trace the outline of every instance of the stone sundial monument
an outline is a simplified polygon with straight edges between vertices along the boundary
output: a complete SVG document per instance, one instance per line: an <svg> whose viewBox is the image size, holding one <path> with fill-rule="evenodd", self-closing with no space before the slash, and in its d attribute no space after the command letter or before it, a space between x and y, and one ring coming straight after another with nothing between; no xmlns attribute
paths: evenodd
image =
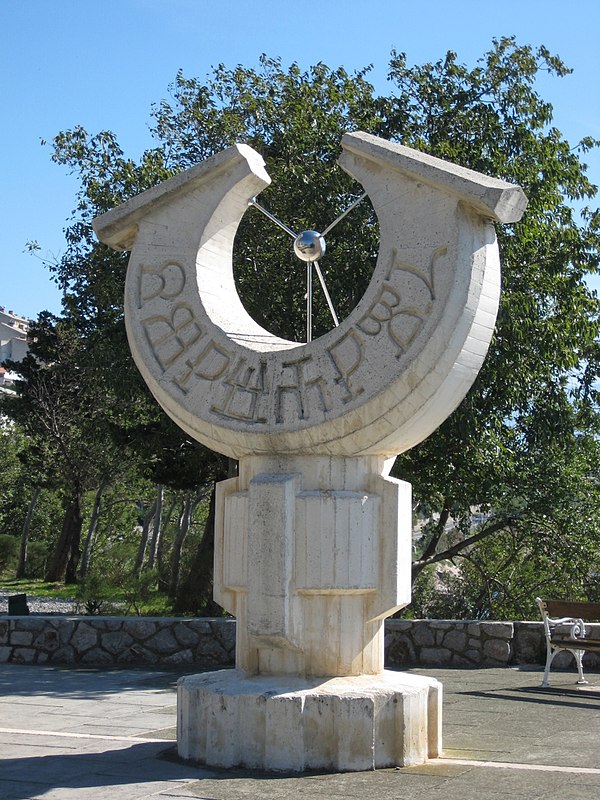
<svg viewBox="0 0 600 800"><path fill-rule="evenodd" d="M494 329L500 289L499 255L492 221L518 222L528 202L520 188L364 133L344 135L340 165L364 186L380 222L379 258L366 293L352 313L329 333L305 344L279 339L260 327L246 312L235 289L231 253L237 226L255 195L270 183L262 158L247 145L235 146L141 194L93 222L98 238L115 249L131 251L126 283L125 313L129 341L136 363L159 404L190 435L210 448L239 460L239 475L217 485L214 597L237 621L236 668L181 678L178 691L178 747L180 756L213 765L302 771L313 768L356 770L420 763L441 753L441 684L434 679L384 670L384 619L410 602L411 538L411 485L388 477L395 456L425 439L459 405L479 371Z"/></svg>

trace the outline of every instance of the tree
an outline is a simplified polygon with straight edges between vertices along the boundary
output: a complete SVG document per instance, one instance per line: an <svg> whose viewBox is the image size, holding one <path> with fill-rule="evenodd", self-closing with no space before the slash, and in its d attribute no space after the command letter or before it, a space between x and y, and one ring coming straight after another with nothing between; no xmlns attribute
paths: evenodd
<svg viewBox="0 0 600 800"><path fill-rule="evenodd" d="M190 530L195 509L209 492L205 490L195 495L188 493L184 496L178 520L176 532L173 541L169 566L168 595L173 598L177 596L181 571L181 562L183 547ZM198 608L200 604L192 604L192 610Z"/></svg>
<svg viewBox="0 0 600 800"><path fill-rule="evenodd" d="M413 143L426 142L430 151L475 169L520 183L529 197L528 210L520 225L498 231L503 267L503 290L499 317L490 352L478 379L460 408L426 442L398 459L396 471L413 482L420 512L426 520L421 551L413 566L415 577L425 566L459 556L468 559L473 573L475 547L496 534L520 546L506 549L515 565L539 556L540 542L570 577L561 590L580 593L591 566L590 549L583 546L573 559L573 541L597 540L598 485L592 478L598 475L597 418L598 300L585 283L585 274L598 269L598 213L584 209L580 225L569 202L594 197L596 190L588 181L578 155L594 144L589 138L573 149L551 125L552 109L535 94L534 77L541 67L562 77L568 70L542 47L535 52L504 38L472 72L457 63L455 54L418 70L409 70L402 55L392 58L391 75L401 89L395 112L403 118L406 108L412 109L410 127ZM533 609L533 591L528 602L504 602L514 614ZM489 597L479 613L494 613ZM580 571L564 569L579 561ZM516 572L512 590L521 586Z"/></svg>
<svg viewBox="0 0 600 800"><path fill-rule="evenodd" d="M115 464L123 455L110 445L100 395L104 388L95 384L85 369L90 356L86 346L70 323L44 312L31 328L29 353L21 363L11 363L11 368L20 375L17 396L4 398L2 405L4 410L27 434L31 451L45 470L48 482L61 493L63 509L62 526L46 571L46 580L75 582L80 553L83 497L85 492L106 481L115 469Z"/></svg>
<svg viewBox="0 0 600 800"><path fill-rule="evenodd" d="M152 421L159 436L166 436L165 423L142 388L125 349L121 297L126 257L114 255L94 240L90 225L92 218L154 184L239 140L262 152L274 183L261 194L261 202L294 230L326 227L362 190L335 165L343 132L359 128L522 185L531 203L521 223L498 231L503 267L503 296L495 336L480 376L462 405L428 440L397 460L396 473L412 482L422 534L414 575L449 557L472 560L484 541L514 535L532 557L544 541L560 560L573 555L566 543L578 536L576 507L583 502L597 513L597 443L598 301L585 282L585 275L598 269L599 214L584 208L579 219L571 204L595 196L580 157L596 143L588 137L573 148L552 125L552 107L537 94L535 80L541 70L562 78L569 69L543 46L535 49L504 37L470 70L451 52L434 64L409 67L403 54L393 52L390 67L391 95L377 97L364 71L352 74L320 64L303 73L295 63L285 70L279 60L262 57L259 69L217 67L205 81L178 73L169 98L153 109L155 146L136 163L125 157L110 131L91 136L81 127L62 133L54 141L53 159L79 173L81 185L75 217L68 233L69 250L54 272L67 293L67 308L83 332L98 344L98 368L110 383L110 355L118 350L120 387L136 411L117 403L113 416L129 431L136 431L136 415ZM239 291L250 313L269 330L288 338L303 340L304 275L285 235L255 210L246 212L236 242L234 261ZM348 313L365 290L377 251L377 228L370 205L365 200L336 227L321 265L340 317ZM331 326L325 303L319 303L314 324L317 336ZM218 473L218 462L206 454L204 476ZM165 441L177 440L171 429Z"/></svg>
<svg viewBox="0 0 600 800"><path fill-rule="evenodd" d="M17 567L15 576L17 580L25 577L26 570L30 531L33 514L38 501L41 490L40 486L35 486L31 495L21 533L19 549L19 554Z"/></svg>
<svg viewBox="0 0 600 800"><path fill-rule="evenodd" d="M19 511L27 493L25 486L26 480L21 459L22 455L26 448L26 440L22 432L14 424L6 424L5 420L0 420L0 445L3 457L0 463L0 534L14 534L22 520Z"/></svg>
<svg viewBox="0 0 600 800"><path fill-rule="evenodd" d="M14 577L18 579L26 577L39 577L43 573L46 556L52 541L56 516L60 506L52 490L48 471L34 443L15 422L2 418L0 425L0 444L3 458L0 464L0 535L11 536L18 542L18 559ZM10 395L1 398L10 403Z"/></svg>

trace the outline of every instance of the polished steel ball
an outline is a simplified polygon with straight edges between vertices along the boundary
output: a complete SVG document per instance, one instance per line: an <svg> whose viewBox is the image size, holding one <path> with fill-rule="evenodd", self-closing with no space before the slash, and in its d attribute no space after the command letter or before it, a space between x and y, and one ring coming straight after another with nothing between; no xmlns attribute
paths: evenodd
<svg viewBox="0 0 600 800"><path fill-rule="evenodd" d="M319 260L324 254L326 250L326 245L324 237L316 231L312 230L306 230L299 234L294 243L294 252L298 258L306 262Z"/></svg>

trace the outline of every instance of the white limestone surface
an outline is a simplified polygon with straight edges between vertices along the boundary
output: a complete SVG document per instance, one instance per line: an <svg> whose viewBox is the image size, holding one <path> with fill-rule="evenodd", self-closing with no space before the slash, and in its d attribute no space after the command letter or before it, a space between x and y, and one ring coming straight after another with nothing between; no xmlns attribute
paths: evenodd
<svg viewBox="0 0 600 800"><path fill-rule="evenodd" d="M363 133L344 135L341 165L364 186L378 216L381 246L376 267L365 296L340 326L308 344L284 341L258 326L246 312L236 292L232 264L234 234L251 197L270 182L259 154L240 144L152 189L93 221L98 237L116 249L132 249L126 284L126 322L132 353L143 376L160 404L185 431L211 448L236 458L251 454L282 453L355 456L360 454L395 455L425 439L455 408L467 392L484 359L494 326L500 287L499 257L492 220L511 222L519 218L527 202L520 188Z"/></svg>
<svg viewBox="0 0 600 800"><path fill-rule="evenodd" d="M344 676L380 673L384 667L384 619L410 601L411 573L411 484L388 477L389 464L381 457L340 458L320 456L280 456L246 457L240 461L239 476L218 484L215 520L215 551L214 598L239 621L236 630L236 666L251 673L310 676Z"/></svg>
<svg viewBox="0 0 600 800"><path fill-rule="evenodd" d="M310 679L270 676L251 676L238 670L224 670L181 678L178 683L178 753L183 758L226 768L239 767L303 772L308 769L361 770L418 764L441 755L441 719L442 685L433 678L386 671L376 676Z"/></svg>

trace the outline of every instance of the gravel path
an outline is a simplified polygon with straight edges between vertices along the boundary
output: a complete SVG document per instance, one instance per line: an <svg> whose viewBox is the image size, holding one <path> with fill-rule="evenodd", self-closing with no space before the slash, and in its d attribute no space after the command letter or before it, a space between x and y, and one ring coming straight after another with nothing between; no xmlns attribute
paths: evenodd
<svg viewBox="0 0 600 800"><path fill-rule="evenodd" d="M75 608L75 600L63 600L39 597L32 595L27 595L27 604L31 613L44 614L57 614L72 615L76 613ZM0 588L0 614L8 612L8 597L19 593L10 591Z"/></svg>

